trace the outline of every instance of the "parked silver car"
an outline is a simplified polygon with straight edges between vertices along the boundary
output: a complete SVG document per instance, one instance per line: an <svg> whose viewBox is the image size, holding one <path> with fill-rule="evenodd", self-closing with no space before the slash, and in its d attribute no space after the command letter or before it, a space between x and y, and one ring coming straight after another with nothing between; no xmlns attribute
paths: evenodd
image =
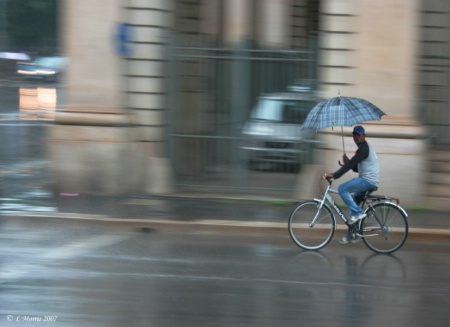
<svg viewBox="0 0 450 327"><path fill-rule="evenodd" d="M27 78L39 79L52 81L56 81L61 73L65 70L68 62L67 58L63 57L53 56L55 57L40 57L33 61L25 61L17 62L17 72L18 74Z"/></svg>
<svg viewBox="0 0 450 327"><path fill-rule="evenodd" d="M273 93L264 95L259 98L243 128L243 144L241 148L244 152L244 157L250 168L258 168L262 163L279 164L294 164L299 166L311 160L311 153L315 143L315 131L310 129L306 130L300 130L301 126L310 111L319 100L317 96L311 92L286 92L284 93Z"/></svg>

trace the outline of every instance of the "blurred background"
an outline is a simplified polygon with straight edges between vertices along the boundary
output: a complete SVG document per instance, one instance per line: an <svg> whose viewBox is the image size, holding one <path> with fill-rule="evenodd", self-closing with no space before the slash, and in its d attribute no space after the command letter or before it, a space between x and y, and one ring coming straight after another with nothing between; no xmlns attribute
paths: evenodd
<svg viewBox="0 0 450 327"><path fill-rule="evenodd" d="M318 131L300 131L300 126L310 110L319 101L340 95L364 98L379 106L387 114L381 121L364 123L369 143L377 150L381 165L380 193L398 197L407 205L450 210L450 178L449 41L450 3L445 0L204 0L0 0L0 48L1 168L3 193L11 194L22 184L35 198L46 194L178 194L182 193L229 194L251 197L268 196L299 200L317 195L317 183L324 172L336 171L343 152L340 128ZM349 128L344 128L346 152L351 155L355 149Z"/></svg>

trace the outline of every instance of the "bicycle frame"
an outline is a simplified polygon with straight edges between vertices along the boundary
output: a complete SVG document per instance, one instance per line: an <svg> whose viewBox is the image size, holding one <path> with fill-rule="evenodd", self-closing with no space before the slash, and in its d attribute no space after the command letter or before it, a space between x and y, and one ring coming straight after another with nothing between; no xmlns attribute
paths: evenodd
<svg viewBox="0 0 450 327"><path fill-rule="evenodd" d="M318 210L313 220L310 225L310 228L314 226L319 216L319 214L325 202L328 202L335 211L346 225L350 226L348 223L349 219L348 219L340 208L333 199L330 194L331 193L335 194L339 194L337 190L331 188L332 183L328 180L328 185L325 190L321 199L313 198L320 203ZM362 209L366 203L369 208L372 208L372 205L368 201L368 200L380 202L380 201L384 201L396 207L403 212L406 217L408 217L407 212L398 204L399 200L398 199L385 196L373 196L369 197L365 197L361 205ZM335 217L333 214L333 220Z"/></svg>
<svg viewBox="0 0 450 327"><path fill-rule="evenodd" d="M331 188L331 184L332 183L328 182L328 186L323 194L322 199L313 199L321 203L320 204L317 213L310 225L310 228L314 226L319 216L319 214L325 202L326 201L327 201L343 221L344 223L348 225L348 219L333 199L329 193L339 194L338 193L338 191ZM335 219L334 215L333 218Z"/></svg>

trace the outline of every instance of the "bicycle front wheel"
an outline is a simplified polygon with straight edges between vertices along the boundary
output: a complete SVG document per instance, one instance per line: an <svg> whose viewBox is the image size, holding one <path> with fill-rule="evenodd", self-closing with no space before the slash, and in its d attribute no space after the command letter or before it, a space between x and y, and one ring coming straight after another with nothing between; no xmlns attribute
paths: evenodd
<svg viewBox="0 0 450 327"><path fill-rule="evenodd" d="M363 236L363 240L367 247L377 253L382 253L386 254L394 252L401 248L407 239L408 233L408 223L405 213L396 205L392 203L377 203L372 208L367 211L367 217L362 220L360 224L360 228Z"/></svg>
<svg viewBox="0 0 450 327"><path fill-rule="evenodd" d="M317 250L326 246L332 238L334 234L336 223L333 214L329 207L325 203L319 212L320 201L305 201L307 202L300 203L293 211L290 216L288 225L290 237L296 245L306 250ZM314 218L316 218L315 223L312 225Z"/></svg>

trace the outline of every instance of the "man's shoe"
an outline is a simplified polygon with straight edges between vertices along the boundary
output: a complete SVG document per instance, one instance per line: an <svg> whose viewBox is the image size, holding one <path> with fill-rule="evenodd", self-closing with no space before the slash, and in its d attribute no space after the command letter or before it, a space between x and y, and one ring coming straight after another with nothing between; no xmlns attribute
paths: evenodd
<svg viewBox="0 0 450 327"><path fill-rule="evenodd" d="M348 232L347 232L345 236L340 240L340 244L342 244L355 243L359 241L359 240L355 234L355 236L352 234Z"/></svg>
<svg viewBox="0 0 450 327"><path fill-rule="evenodd" d="M351 216L350 221L349 219L349 224L353 224L366 217L367 216L366 213L361 213L355 216Z"/></svg>

